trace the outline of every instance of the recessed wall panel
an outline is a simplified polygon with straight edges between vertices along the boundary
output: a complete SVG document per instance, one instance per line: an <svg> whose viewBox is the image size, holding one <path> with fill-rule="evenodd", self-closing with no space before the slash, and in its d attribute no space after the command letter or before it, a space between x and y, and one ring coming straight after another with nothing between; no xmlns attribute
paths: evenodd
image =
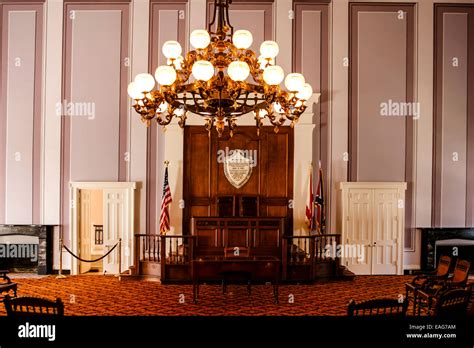
<svg viewBox="0 0 474 348"><path fill-rule="evenodd" d="M1 102L0 131L0 223L11 224L40 224L40 145L41 123L41 101L42 95L41 84L42 40L42 4L9 4L0 6L0 17L2 21L1 31L1 78L2 82L0 98Z"/></svg>

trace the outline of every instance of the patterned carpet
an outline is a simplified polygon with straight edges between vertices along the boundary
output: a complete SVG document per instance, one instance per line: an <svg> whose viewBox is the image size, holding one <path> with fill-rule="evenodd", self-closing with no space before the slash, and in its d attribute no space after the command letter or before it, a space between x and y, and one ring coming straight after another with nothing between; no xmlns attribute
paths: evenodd
<svg viewBox="0 0 474 348"><path fill-rule="evenodd" d="M333 281L308 285L280 285L279 305L273 302L272 286L264 285L252 286L252 295L247 297L246 286L229 285L227 294L223 296L220 285L201 285L199 304L192 303L192 285L162 285L158 282L144 281L119 281L115 276L91 275L79 275L60 279L50 276L38 279L31 278L17 279L19 296L37 296L52 299L60 297L65 304L65 314L73 316L148 316L152 315L167 316L222 316L281 316L319 316L323 315L340 316L345 315L348 302L352 299L358 301L381 297L397 298L398 294L404 294L404 283L410 280L413 276L358 276L352 281ZM0 315L5 315L4 307L0 305Z"/></svg>

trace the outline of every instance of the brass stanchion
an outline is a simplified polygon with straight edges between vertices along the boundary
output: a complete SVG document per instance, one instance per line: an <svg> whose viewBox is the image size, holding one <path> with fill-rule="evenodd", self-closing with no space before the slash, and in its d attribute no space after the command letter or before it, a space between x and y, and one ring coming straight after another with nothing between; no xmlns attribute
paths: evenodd
<svg viewBox="0 0 474 348"><path fill-rule="evenodd" d="M121 258L122 244L122 240L123 239L119 238L118 245L118 273L117 277L121 280Z"/></svg>
<svg viewBox="0 0 474 348"><path fill-rule="evenodd" d="M63 241L62 236L60 239L59 260L59 273L56 279L62 279L66 278L66 276L62 274L62 261Z"/></svg>

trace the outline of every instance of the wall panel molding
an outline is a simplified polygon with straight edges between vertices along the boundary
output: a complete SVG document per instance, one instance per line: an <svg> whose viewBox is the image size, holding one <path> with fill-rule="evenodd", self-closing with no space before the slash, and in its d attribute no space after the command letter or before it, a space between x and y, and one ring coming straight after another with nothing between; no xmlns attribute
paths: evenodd
<svg viewBox="0 0 474 348"><path fill-rule="evenodd" d="M111 2L105 3L76 3L66 1L64 7L64 28L62 105L61 112L62 131L61 208L61 225L67 231L69 226L69 181L128 181L128 162L126 156L130 145L128 141L129 115L127 91L129 76L129 66L125 59L130 56L129 33L129 4ZM68 109L71 104L73 109Z"/></svg>
<svg viewBox="0 0 474 348"><path fill-rule="evenodd" d="M435 9L434 82L433 177L433 204L432 223L434 227L474 227L474 205L474 140L474 103L471 95L474 88L474 72L470 67L474 66L474 46L471 39L474 34L474 6L457 4L436 4Z"/></svg>
<svg viewBox="0 0 474 348"><path fill-rule="evenodd" d="M179 42L183 48L183 53L187 50L188 44L188 29L187 31L189 13L188 8L188 1L152 1L150 4L150 30L149 53L149 72L154 74L154 70L160 65L167 65L166 59L162 53L162 47L165 41L170 40L175 40ZM162 189L164 165L164 159L173 162L172 158L165 158L165 145L163 132L160 126L156 122L152 122L147 131L147 196L146 233L157 233L159 230L159 220L161 205ZM139 115L133 115L135 118Z"/></svg>
<svg viewBox="0 0 474 348"><path fill-rule="evenodd" d="M406 181L408 186L406 194L405 219L405 248L412 249L413 218L414 142L413 123L416 116L415 89L415 6L411 4L385 3L350 3L349 62L349 181Z"/></svg>
<svg viewBox="0 0 474 348"><path fill-rule="evenodd" d="M2 108L0 122L0 223L17 224L40 224L41 182L41 133L42 83L43 35L43 2L18 3L8 2L0 5L0 23L1 77L0 96Z"/></svg>
<svg viewBox="0 0 474 348"><path fill-rule="evenodd" d="M293 23L293 71L303 73L307 82L311 84L315 93L321 93L319 103L313 106L314 115L312 122L316 125L313 132L313 162L315 175L314 179L317 183L318 163L321 160L324 182L326 215L327 219L326 223L327 231L331 230L331 220L329 212L331 198L330 161L330 147L329 134L330 130L329 105L329 4L318 1L298 1L293 1L293 8L295 16Z"/></svg>

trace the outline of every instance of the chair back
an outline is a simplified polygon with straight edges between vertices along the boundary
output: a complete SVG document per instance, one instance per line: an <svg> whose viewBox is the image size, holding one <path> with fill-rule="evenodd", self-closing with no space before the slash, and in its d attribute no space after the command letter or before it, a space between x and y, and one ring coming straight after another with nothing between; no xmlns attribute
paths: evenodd
<svg viewBox="0 0 474 348"><path fill-rule="evenodd" d="M454 272L453 279L451 280L455 283L459 283L464 286L467 282L470 269L470 262L466 260L459 260L458 258Z"/></svg>
<svg viewBox="0 0 474 348"><path fill-rule="evenodd" d="M387 299L374 299L357 303L353 300L351 300L348 306L347 312L348 316L375 316L398 317L404 317L406 313L408 305L407 297L401 302L394 299Z"/></svg>
<svg viewBox="0 0 474 348"><path fill-rule="evenodd" d="M57 298L56 301L53 301L41 298L33 297L22 297L12 298L7 295L4 299L4 303L7 314L7 316L45 316L49 317L56 316L60 317L64 316L64 305L60 298Z"/></svg>
<svg viewBox="0 0 474 348"><path fill-rule="evenodd" d="M442 255L439 260L439 262L436 274L438 276L446 276L449 272L451 265L452 260L451 257L443 255Z"/></svg>
<svg viewBox="0 0 474 348"><path fill-rule="evenodd" d="M462 317L467 315L467 310L471 295L471 288L467 289L454 289L443 292L440 296L438 300L433 315L440 317L451 318Z"/></svg>

